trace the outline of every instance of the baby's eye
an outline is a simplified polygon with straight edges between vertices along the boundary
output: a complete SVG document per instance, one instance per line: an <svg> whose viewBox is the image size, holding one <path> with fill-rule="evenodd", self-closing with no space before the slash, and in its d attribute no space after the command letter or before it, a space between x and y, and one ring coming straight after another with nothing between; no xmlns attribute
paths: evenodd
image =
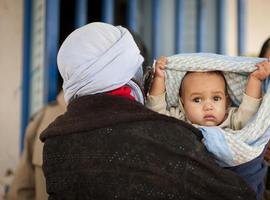
<svg viewBox="0 0 270 200"><path fill-rule="evenodd" d="M201 98L197 97L193 99L193 102L198 103L199 103L203 100Z"/></svg>
<svg viewBox="0 0 270 200"><path fill-rule="evenodd" d="M220 101L222 98L219 96L214 96L213 99L215 101Z"/></svg>

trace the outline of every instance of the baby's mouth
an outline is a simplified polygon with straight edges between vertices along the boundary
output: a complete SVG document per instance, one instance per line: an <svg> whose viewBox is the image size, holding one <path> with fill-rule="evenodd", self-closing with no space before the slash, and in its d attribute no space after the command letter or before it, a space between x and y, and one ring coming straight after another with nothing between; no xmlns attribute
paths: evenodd
<svg viewBox="0 0 270 200"><path fill-rule="evenodd" d="M217 119L212 115L205 115L204 118L205 120L210 121L215 121Z"/></svg>

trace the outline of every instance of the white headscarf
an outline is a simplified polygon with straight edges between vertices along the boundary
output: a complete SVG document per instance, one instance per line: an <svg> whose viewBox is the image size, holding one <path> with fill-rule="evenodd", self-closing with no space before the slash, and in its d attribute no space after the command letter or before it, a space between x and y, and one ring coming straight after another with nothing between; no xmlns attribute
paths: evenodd
<svg viewBox="0 0 270 200"><path fill-rule="evenodd" d="M143 58L132 36L128 30L120 26L113 26L109 24L99 22L95 22L84 26L72 32L63 43L58 53L57 60L59 70L63 79L63 87L65 100L68 104L73 97L106 92L116 89L132 81L130 80L136 75L141 74L140 80L142 76L142 66ZM141 97L138 98L134 97L140 102ZM142 96L142 92L140 92L139 96Z"/></svg>

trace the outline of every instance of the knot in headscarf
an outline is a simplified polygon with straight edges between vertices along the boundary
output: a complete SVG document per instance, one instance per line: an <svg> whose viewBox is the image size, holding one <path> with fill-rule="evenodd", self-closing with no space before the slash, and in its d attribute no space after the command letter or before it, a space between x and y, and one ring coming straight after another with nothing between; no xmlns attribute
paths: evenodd
<svg viewBox="0 0 270 200"><path fill-rule="evenodd" d="M99 22L95 22L84 26L73 31L64 41L58 53L57 61L59 70L63 79L63 87L65 100L68 104L73 97L106 92L116 89L128 83L134 76L138 74L138 71L142 71L142 66L143 58L131 34L126 28L119 26L115 26L108 24Z"/></svg>

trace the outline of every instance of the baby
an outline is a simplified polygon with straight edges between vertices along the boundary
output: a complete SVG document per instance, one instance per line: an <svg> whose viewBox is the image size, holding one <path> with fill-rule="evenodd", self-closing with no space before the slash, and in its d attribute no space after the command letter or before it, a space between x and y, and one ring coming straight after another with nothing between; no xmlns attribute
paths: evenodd
<svg viewBox="0 0 270 200"><path fill-rule="evenodd" d="M147 100L147 107L157 112L171 116L180 119L180 113L182 112L185 116L185 120L195 125L204 126L218 126L224 128L228 127L235 130L241 129L257 111L260 105L261 99L261 87L262 81L268 77L270 73L270 62L264 61L256 65L257 69L249 75L249 78L246 87L245 93L239 108L234 107L230 107L230 100L228 94L227 95L226 83L222 73L218 71L200 72L188 72L183 79L181 85L179 94L180 96L180 106L177 108L171 108L170 110L166 110L165 92L165 76L164 71L167 61L166 57L160 57L155 65L155 72L152 84Z"/></svg>

